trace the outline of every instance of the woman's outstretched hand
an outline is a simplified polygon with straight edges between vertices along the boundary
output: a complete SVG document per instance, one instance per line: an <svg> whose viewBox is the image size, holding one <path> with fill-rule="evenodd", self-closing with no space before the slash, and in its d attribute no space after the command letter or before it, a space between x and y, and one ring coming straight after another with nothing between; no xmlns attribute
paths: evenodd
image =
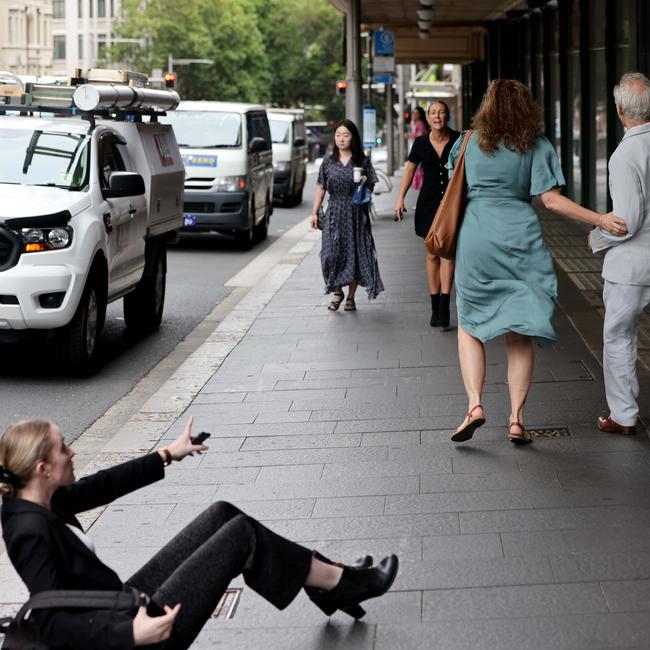
<svg viewBox="0 0 650 650"><path fill-rule="evenodd" d="M208 448L205 444L193 445L190 439L194 417L190 416L181 434L167 447L171 455L173 460L178 461L182 460L185 456L206 451Z"/></svg>
<svg viewBox="0 0 650 650"><path fill-rule="evenodd" d="M395 209L395 221L399 221L403 218L403 213L407 211L404 205L404 200L402 199L398 199Z"/></svg>
<svg viewBox="0 0 650 650"><path fill-rule="evenodd" d="M614 212L610 212L602 215L601 214L598 226L603 230L604 230L615 236L625 236L628 232L625 221L616 216Z"/></svg>
<svg viewBox="0 0 650 650"><path fill-rule="evenodd" d="M146 607L141 606L133 621L133 628L134 646L141 646L155 644L164 641L170 637L175 619L179 612L181 605L179 602L174 608L168 606L164 606L165 614L161 616L152 617L148 615Z"/></svg>

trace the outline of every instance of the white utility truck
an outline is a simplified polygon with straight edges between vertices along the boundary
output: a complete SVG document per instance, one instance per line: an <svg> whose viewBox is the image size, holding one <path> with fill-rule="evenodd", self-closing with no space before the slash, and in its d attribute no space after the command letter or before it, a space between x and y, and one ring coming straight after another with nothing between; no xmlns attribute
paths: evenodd
<svg viewBox="0 0 650 650"><path fill-rule="evenodd" d="M159 328L163 311L166 273L166 244L183 224L183 196L184 166L171 126L158 123L158 117L179 104L178 93L146 88L146 77L134 72L81 69L67 85L23 83L18 79L0 81L0 341L9 343L40 334L54 339L65 367L82 374L91 370L108 303L123 297L126 326L142 333Z"/></svg>

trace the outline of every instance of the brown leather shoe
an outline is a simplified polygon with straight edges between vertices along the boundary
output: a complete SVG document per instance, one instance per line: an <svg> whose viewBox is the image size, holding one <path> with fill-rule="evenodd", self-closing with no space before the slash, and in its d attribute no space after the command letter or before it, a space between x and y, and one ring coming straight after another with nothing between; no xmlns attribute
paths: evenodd
<svg viewBox="0 0 650 650"><path fill-rule="evenodd" d="M598 429L604 432L622 435L630 435L636 433L635 426L627 426L619 424L613 420L610 416L600 416L597 421L597 425Z"/></svg>

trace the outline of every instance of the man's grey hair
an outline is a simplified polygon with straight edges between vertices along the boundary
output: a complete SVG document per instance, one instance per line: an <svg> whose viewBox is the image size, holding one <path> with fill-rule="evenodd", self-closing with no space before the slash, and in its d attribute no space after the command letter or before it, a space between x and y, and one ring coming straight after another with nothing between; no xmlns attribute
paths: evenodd
<svg viewBox="0 0 650 650"><path fill-rule="evenodd" d="M617 104L625 117L630 120L646 122L650 121L650 80L642 74L637 72L631 72L623 75L618 85L616 85L613 92L616 104Z"/></svg>

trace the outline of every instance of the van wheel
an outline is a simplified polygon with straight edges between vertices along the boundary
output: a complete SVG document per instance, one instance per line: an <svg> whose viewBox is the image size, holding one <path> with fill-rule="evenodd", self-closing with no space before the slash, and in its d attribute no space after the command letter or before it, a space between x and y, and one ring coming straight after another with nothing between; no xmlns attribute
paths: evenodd
<svg viewBox="0 0 650 650"><path fill-rule="evenodd" d="M255 232L255 239L258 241L262 241L266 239L268 235L268 231L269 227L271 210L271 202L268 195L267 196L265 206L265 211L263 219L256 227Z"/></svg>
<svg viewBox="0 0 650 650"><path fill-rule="evenodd" d="M92 372L97 345L105 318L106 305L105 294L101 289L100 283L97 274L93 274L88 279L79 303L72 320L67 327L63 329L61 340L61 352L65 366L74 374L83 376Z"/></svg>
<svg viewBox="0 0 650 650"><path fill-rule="evenodd" d="M246 250L250 248L254 242L256 229L255 224L255 196L251 194L249 210L249 222L250 226L244 230L238 231L234 233L234 239L236 244L241 248Z"/></svg>
<svg viewBox="0 0 650 650"><path fill-rule="evenodd" d="M166 285L166 246L164 242L153 243L146 253L145 271L135 290L124 296L123 305L125 324L129 329L138 333L148 333L158 329L162 319Z"/></svg>

